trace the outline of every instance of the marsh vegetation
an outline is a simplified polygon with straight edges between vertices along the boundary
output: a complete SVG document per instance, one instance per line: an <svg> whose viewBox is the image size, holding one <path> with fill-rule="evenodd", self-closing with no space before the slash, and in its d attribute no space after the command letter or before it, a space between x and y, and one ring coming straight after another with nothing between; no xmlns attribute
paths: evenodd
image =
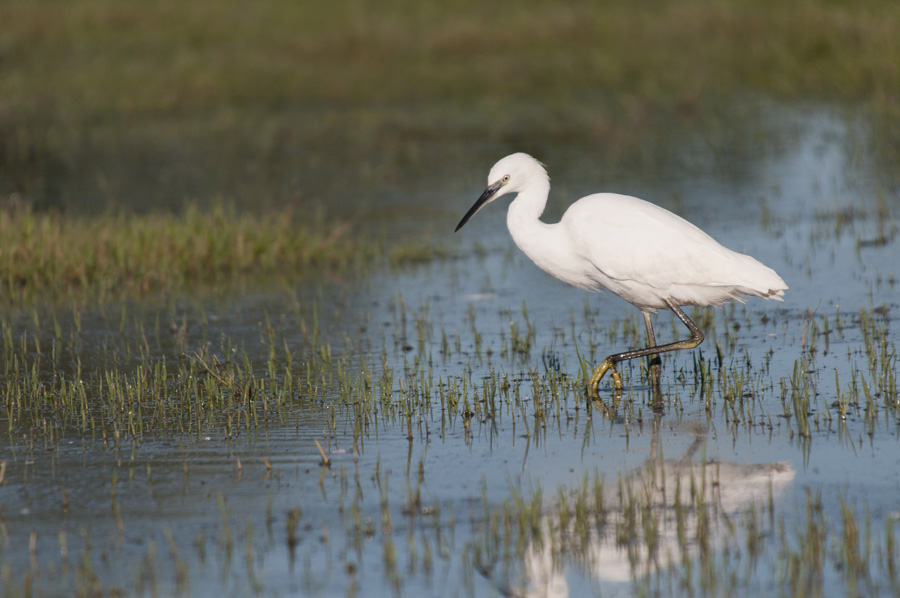
<svg viewBox="0 0 900 598"><path fill-rule="evenodd" d="M260 2L229 12L211 3L4 2L0 15L0 430L0 596L104 595L707 595L895 596L899 590L898 515L897 261L900 40L896 2L765 3L695 0L685 2L452 5ZM588 296L549 279L516 252L504 229L503 210L487 213L460 239L450 233L498 157L515 150L531 151L549 166L555 182L548 220L586 192L603 189L632 193L678 212L726 244L771 264L791 286L784 305L757 302L689 312L708 337L699 349L665 357L660 393L648 387L642 361L622 369L626 392L586 399L584 374L611 350L643 344L643 325L635 309L609 294ZM655 321L663 339L677 334L677 321L663 314Z"/></svg>

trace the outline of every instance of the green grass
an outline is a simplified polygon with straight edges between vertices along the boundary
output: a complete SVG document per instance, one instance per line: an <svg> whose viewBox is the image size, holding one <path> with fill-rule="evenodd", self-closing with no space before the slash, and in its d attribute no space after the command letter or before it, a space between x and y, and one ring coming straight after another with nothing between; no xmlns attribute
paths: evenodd
<svg viewBox="0 0 900 598"><path fill-rule="evenodd" d="M13 304L71 296L107 301L184 291L193 288L277 275L289 280L324 272L346 275L358 274L378 260L395 264L414 263L432 258L439 250L419 242L389 242L372 234L362 235L353 221L328 218L320 209L309 213L289 209L250 215L220 204L206 211L192 205L177 215L169 213L132 214L120 211L91 216L65 215L55 211L39 213L27 207L0 210L0 297Z"/></svg>
<svg viewBox="0 0 900 598"><path fill-rule="evenodd" d="M86 0L72 3L8 2L4 5L5 98L13 107L22 108L33 102L57 108L62 115L77 113L103 119L134 115L176 115L213 106L263 104L272 107L295 102L405 102L412 98L468 100L489 95L503 100L523 94L563 97L571 92L603 90L650 98L659 94L698 95L709 87L728 92L743 88L779 94L805 94L895 102L893 91L900 88L900 75L895 66L900 55L900 7L889 1L764 3L735 0L654 1L637 5L629 2L515 3L508 0L487 6L460 0L439 6L396 0L380 4L377 10L354 0L321 5L269 0L237 12L213 2L121 2Z"/></svg>
<svg viewBox="0 0 900 598"><path fill-rule="evenodd" d="M635 133L706 118L718 105L749 96L850 103L882 116L872 132L889 165L895 163L900 117L900 7L893 1L753 2L742 0L702 0L627 2L516 3L506 0L486 6L466 0L436 5L394 0L372 7L354 0L317 4L270 0L231 10L209 0L186 3L89 0L65 3L11 0L0 7L0 199L14 192L39 205L179 207L186 198L205 201L219 194L247 206L326 202L348 195L376 200L410 164L434 175L441 159L453 164L485 140L528 148L548 139L567 139L602 147L604 161L632 160L646 140ZM458 149L436 152L434 142Z"/></svg>

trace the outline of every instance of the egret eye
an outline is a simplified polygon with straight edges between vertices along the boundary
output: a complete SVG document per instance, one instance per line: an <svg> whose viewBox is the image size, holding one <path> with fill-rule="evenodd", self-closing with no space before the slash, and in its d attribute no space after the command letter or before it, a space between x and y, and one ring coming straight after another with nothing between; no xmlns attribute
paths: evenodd
<svg viewBox="0 0 900 598"><path fill-rule="evenodd" d="M505 174L501 180L504 183L508 183L510 179L510 176Z"/></svg>

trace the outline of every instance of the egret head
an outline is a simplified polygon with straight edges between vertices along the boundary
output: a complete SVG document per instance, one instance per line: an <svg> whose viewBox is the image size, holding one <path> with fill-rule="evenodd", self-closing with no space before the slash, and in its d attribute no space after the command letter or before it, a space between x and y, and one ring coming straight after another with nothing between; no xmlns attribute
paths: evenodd
<svg viewBox="0 0 900 598"><path fill-rule="evenodd" d="M517 193L521 191L530 183L537 178L546 184L548 180L547 174L542 164L528 154L522 153L515 153L503 158L494 165L488 177L488 186L479 198L460 221L455 230L459 230L478 212L484 207L496 199L508 193Z"/></svg>

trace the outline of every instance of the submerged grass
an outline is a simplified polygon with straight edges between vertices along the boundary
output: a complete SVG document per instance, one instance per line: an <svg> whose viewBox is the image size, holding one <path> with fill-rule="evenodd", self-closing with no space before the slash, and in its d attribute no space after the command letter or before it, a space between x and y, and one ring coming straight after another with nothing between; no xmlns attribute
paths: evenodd
<svg viewBox="0 0 900 598"><path fill-rule="evenodd" d="M789 593L828 594L824 585L835 578L851 593L878 593L897 588L898 555L892 515L884 528L856 503L843 499L839 518L827 518L815 493L794 521L776 510L773 487L766 481L755 502L728 503L729 484L741 484L742 476L726 477L727 464L663 461L660 448L657 464L606 483L599 475L587 476L580 486L527 493L514 488L510 500L430 497L427 479L435 474L433 460L407 461L405 487L388 478L403 465L378 461L370 484L358 463L372 464L372 444L380 451L379 436L390 435L411 447L456 441L478 451L493 442L526 442L538 448L551 436L583 436L587 447L593 433L622 432L659 425L661 417L634 387L624 399L605 398L606 406L585 403L583 381L566 373L564 354L574 355L575 339L591 362L611 344L642 342L637 318L602 326L588 309L584 321L557 330L551 347L540 347L528 310L500 309L500 330L484 330L473 315L467 342L450 342L435 327L435 306L414 307L397 294L392 301L393 319L381 337L362 331L333 345L313 330L325 326L299 308L289 318L306 319L303 347L289 344L286 329L263 317L251 343L208 332L186 333L199 318L192 315L172 330L154 331L123 311L121 328L111 330L102 357L86 371L79 362L87 333L48 314L0 321L4 422L10 446L23 456L8 469L9 479L23 480L33 455L55 454L73 438L88 438L126 455L148 439L192 447L211 437L239 445L234 439L294 428L321 489L324 507L313 501L254 516L234 508L223 493L206 498L221 523L199 529L193 538L165 533L147 546L134 581L119 582L139 590L174 582L176 588L199 588L211 561L223 568L246 569L246 581L261 591L271 585L262 569L285 550L290 563L300 563L324 547L340 566L306 569L313 589L345 571L367 583L380 571L393 592L442 575L444 568L462 569L463 593L475 594L481 582L511 594L535 575L558 580L562 567L575 566L588 580L611 555L629 573L637 593L721 595L766 584ZM700 427L750 435L763 430L821 438L842 424L824 420L832 399L845 403L847 418L874 418L876 429L893 430L900 418L894 374L896 351L885 312L876 307L852 314L788 316L778 311L761 321L745 306L730 306L702 320L710 346L692 359L667 359L666 422L697 419ZM32 582L72 584L54 568L53 538L41 538L38 568L0 569L0 577L11 594ZM138 530L136 513L129 512L123 475L113 474L108 509L114 541L128 543ZM734 333L775 337L773 344L797 346L796 369L784 361L773 376L766 358L751 357ZM821 365L826 337L839 334L852 341L848 365L856 377L830 389L831 371ZM91 567L102 557L71 547L72 563L88 586L114 588L113 574ZM468 514L472 533L453 546L453 507ZM323 525L306 510L335 509L337 519ZM332 466L318 474L317 439ZM266 476L280 477L287 467L266 461ZM622 370L628 382L637 383L640 364ZM330 553L327 546L339 545L343 527L347 550ZM250 478L248 459L235 475ZM484 345L477 349L472 341L480 329ZM756 468L740 466L738 474L754 473ZM184 460L184 476L197 465Z"/></svg>
<svg viewBox="0 0 900 598"><path fill-rule="evenodd" d="M814 596L844 595L848 596L891 595L898 591L900 555L896 547L894 514L881 525L873 525L870 513L848 498L838 496L840 516L832 521L826 515L821 494L807 489L806 502L795 520L776 513L778 495L795 475L787 463L740 466L727 463L702 462L689 467L682 463L650 463L612 486L595 473L573 488L560 488L556 500L545 500L540 489L525 499L513 488L513 497L496 507L484 502L482 518L474 522L475 538L465 547L477 569L506 595L545 595L554 587L570 587L572 577L580 578L586 587L619 589L622 582L631 581L633 594L658 596L729 595L746 592Z"/></svg>
<svg viewBox="0 0 900 598"><path fill-rule="evenodd" d="M12 437L24 431L32 441L53 446L69 433L84 434L117 445L159 436L197 438L211 434L232 438L275 425L291 427L307 417L322 427L324 441L348 434L357 450L381 430L398 424L408 439L427 438L438 425L442 437L448 430L461 429L468 444L506 420L514 436L540 441L551 430L559 432L582 413L624 422L626 439L631 425L641 425L651 410L639 401L645 364L637 362L622 367L628 395L590 404L585 403L583 372L613 345L637 346L644 340L634 317L602 327L586 309L584 323L558 329L552 346L535 353L536 331L524 304L519 314L502 308L499 315L506 325L490 334L490 346L467 345L437 330L428 306L415 310L397 296L391 301L392 320L379 340L367 332L370 315L356 314L345 324L356 335L324 341L319 308L297 299L276 323L267 313L259 314L256 333L239 338L209 321L213 315L183 312L147 313L127 306L91 325L107 331L99 334L85 329L83 307L39 309L0 318L0 382L3 386L2 416ZM697 350L692 359L672 360L659 404L653 397L653 411L662 408L679 418L692 411L712 425L723 425L734 435L782 428L807 452L813 437L845 429L848 421L863 422L869 436L900 421L900 402L895 368L898 355L882 308L863 309L853 318L836 311L832 328L826 315L804 314L800 331L780 314L755 322L745 307L730 306L720 311L722 318L697 316L709 338L707 351ZM799 352L791 370L782 358L779 378L770 371L771 348L755 358L733 338L739 328L744 334L799 335ZM830 336L852 334L860 339L845 361L824 349ZM566 371L565 353L578 357L574 375ZM472 316L472 338L484 337Z"/></svg>
<svg viewBox="0 0 900 598"><path fill-rule="evenodd" d="M587 577L608 550L622 557L637 595L754 593L762 583L785 594L827 594L833 585L853 596L898 591L895 513L872 516L859 504L839 496L840 510L828 514L815 490L795 520L783 517L771 497L735 510L724 506L725 478L706 461L697 474L669 462L665 469L685 473L663 483L665 473L622 474L613 488L595 475L576 488L526 494L514 488L512 500L474 499L463 489L450 500L430 497L426 478L435 474L435 459L413 461L413 447L443 445L476 452L500 442L541 447L551 436L571 436L589 448L595 433L629 435L660 415L642 386L645 364L637 360L623 368L628 394L587 404L581 376L567 374L566 355L586 371L613 346L640 346L644 332L636 314L607 325L586 305L584 317L558 327L547 345L526 308L500 307L495 320L471 308L466 332L435 326L447 304L431 299L416 308L395 291L384 314L340 314L342 337L317 320L325 305L300 306L300 299L277 303L288 315L239 316L242 323L258 319L257 329L238 340L238 326L209 327L206 313L156 316L127 303L93 330L85 328L78 301L67 315L50 308L0 316L0 416L12 454L5 491L11 503L38 456L59 454L72 438L120 449L160 440L190 448L212 437L238 447L237 438L295 431L301 446L321 443L328 471L307 458L327 509L334 509L347 536L347 550L339 550L341 525L330 526L307 514L318 506L310 501L255 516L228 502L228 489L207 498L220 515L217 525L199 526L191 540L173 530L148 541L135 580L121 582L141 593L175 593L214 585L206 559L227 571L246 568L241 578L255 594L278 587L262 569L286 549L292 567L325 552L328 566L306 566L303 588L314 594L337 576L368 584L379 569L396 594L421 579L456 579L457 569L469 595L485 578L512 596L505 582L531 564L555 576L563 565L575 564ZM690 420L723 436L784 435L807 457L813 442L828 441L835 431L846 450L862 444L862 434L894 437L900 415L896 375L897 355L888 305L825 313L776 310L760 318L753 308L733 304L721 310L694 310L708 338L697 352L666 357L664 408L673 427ZM395 253L369 245L337 221L238 215L237 210L191 208L186 217L112 215L78 218L25 210L9 213L5 231L35 257L50 246L58 262L3 282L14 302L53 293L143 294L268 272L322 268L352 273L372 254L415 262L405 250ZM83 595L128 593L106 580L115 576L98 565L118 561L86 544L57 570L56 558L79 540L75 530L29 551L32 567L18 567L12 550L0 570L7 595L43 595L33 584L80 585ZM376 465L371 485L361 478L356 455L373 456L387 435L410 448L401 500L388 472L401 469L400 459ZM116 545L133 545L141 515L129 514L124 478L114 471L108 512ZM454 546L454 499L458 514L468 513L474 535ZM16 546L24 516L5 506ZM58 274L87 261L95 273L69 278ZM310 249L288 236L309 225ZM152 277L159 266L176 270L168 280ZM267 478L284 474L264 458ZM197 464L184 456L184 477ZM158 244L162 255L144 256ZM65 513L71 502L62 488Z"/></svg>

